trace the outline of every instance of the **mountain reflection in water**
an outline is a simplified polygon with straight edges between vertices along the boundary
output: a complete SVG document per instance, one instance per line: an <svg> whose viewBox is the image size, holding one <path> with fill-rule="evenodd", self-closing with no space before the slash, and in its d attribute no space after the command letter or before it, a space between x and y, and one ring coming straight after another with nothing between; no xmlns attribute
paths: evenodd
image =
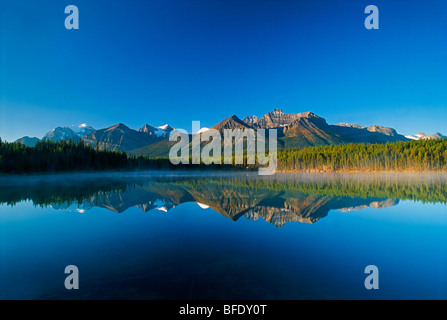
<svg viewBox="0 0 447 320"><path fill-rule="evenodd" d="M355 175L341 174L314 175L310 174L279 174L269 177L261 177L254 174L194 174L119 173L110 175L98 174L82 174L5 178L0 179L0 203L12 205L25 200L31 200L35 206L50 207L55 209L87 213L92 207L101 207L120 214L132 207L137 207L144 212L158 210L166 212L182 203L194 202L203 208L211 208L227 218L236 221L242 217L254 220L261 218L277 227L281 227L288 222L314 223L327 216L330 210L352 211L370 207L379 209L397 205L400 199L436 203L446 203L446 179L443 175L379 174L359 174Z"/></svg>

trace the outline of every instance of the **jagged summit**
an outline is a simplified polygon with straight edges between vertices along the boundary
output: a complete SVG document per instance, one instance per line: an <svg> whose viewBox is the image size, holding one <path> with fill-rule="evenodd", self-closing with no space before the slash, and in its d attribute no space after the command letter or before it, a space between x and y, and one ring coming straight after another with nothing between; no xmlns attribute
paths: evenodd
<svg viewBox="0 0 447 320"><path fill-rule="evenodd" d="M34 147L36 143L36 142L40 141L40 139L36 137L33 137L25 136L23 137L18 139L13 142L19 142L26 146L30 147Z"/></svg>
<svg viewBox="0 0 447 320"><path fill-rule="evenodd" d="M156 127L159 128L157 129L168 131L172 131L173 129L169 124L165 124L161 126Z"/></svg>
<svg viewBox="0 0 447 320"><path fill-rule="evenodd" d="M69 140L78 141L80 138L73 130L66 126L64 127L57 127L48 132L43 138L43 140L49 140L54 142L58 142L64 140L68 141Z"/></svg>
<svg viewBox="0 0 447 320"><path fill-rule="evenodd" d="M275 108L261 117L254 115L245 117L242 121L237 115L233 115L221 121L212 127L222 133L224 129L277 129L278 148L302 148L312 146L331 145L351 143L381 143L425 139L435 139L445 137L439 133L428 135L424 133L404 136L397 133L395 129L378 125L366 126L357 124L341 123L333 125L328 124L325 119L310 111L292 114L288 114L279 108ZM146 123L139 129L135 130L122 123L118 123L107 128L96 130L84 123L76 126L58 127L48 132L43 138L53 141L70 140L78 141L82 139L86 143L104 149L128 152L132 155L160 156L167 157L172 144L168 139L173 129L168 123L156 127ZM33 145L40 139L24 137L16 141L29 145ZM199 134L209 129L201 128Z"/></svg>
<svg viewBox="0 0 447 320"><path fill-rule="evenodd" d="M156 131L156 128L148 124L144 124L142 127L137 130L137 131L142 132L149 133L153 132L152 133Z"/></svg>
<svg viewBox="0 0 447 320"><path fill-rule="evenodd" d="M420 133L412 135L405 135L406 138L413 140L419 140L436 139L440 139L445 137L444 135L438 132L434 133L435 134L428 135L424 132L420 132Z"/></svg>
<svg viewBox="0 0 447 320"><path fill-rule="evenodd" d="M369 132L375 132L383 134L392 137L400 136L399 135L395 129L378 125L373 125L368 127L356 124L340 123L336 125L334 125L335 127L352 128L358 129L365 130Z"/></svg>
<svg viewBox="0 0 447 320"><path fill-rule="evenodd" d="M127 151L143 147L144 146L152 144L161 140L158 136L145 133L140 131L134 130L122 123L119 123L104 129L94 131L88 135L85 136L84 141L88 144L95 146L98 145L99 149L104 149L118 151Z"/></svg>
<svg viewBox="0 0 447 320"><path fill-rule="evenodd" d="M175 130L168 124L166 124L161 126L155 127L148 124L145 124L145 125L137 130L137 131L146 133L150 135L154 135L158 137L168 137L170 132L173 130Z"/></svg>
<svg viewBox="0 0 447 320"><path fill-rule="evenodd" d="M112 126L107 129L109 130L113 130L118 129L125 130L130 129L129 127L122 123L118 123L118 124Z"/></svg>
<svg viewBox="0 0 447 320"><path fill-rule="evenodd" d="M248 124L256 128L265 128L263 129L272 128L277 128L284 127L291 124L295 121L301 118L321 118L317 116L317 115L310 111L301 113L293 114L288 114L284 113L282 109L276 108L270 112L266 114L260 118L254 115L244 118L243 121Z"/></svg>
<svg viewBox="0 0 447 320"><path fill-rule="evenodd" d="M229 117L220 122L213 127L213 129L220 131L224 129L245 129L250 128L252 127L243 121L238 117L235 115L233 115Z"/></svg>

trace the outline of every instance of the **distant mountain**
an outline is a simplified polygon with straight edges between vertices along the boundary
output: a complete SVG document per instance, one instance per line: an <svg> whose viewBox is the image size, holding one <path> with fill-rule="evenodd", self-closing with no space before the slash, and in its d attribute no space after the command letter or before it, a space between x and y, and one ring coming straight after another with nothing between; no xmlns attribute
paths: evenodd
<svg viewBox="0 0 447 320"><path fill-rule="evenodd" d="M243 121L248 124L248 125L253 126L259 121L259 118L257 116L253 115L254 116L249 116L244 118Z"/></svg>
<svg viewBox="0 0 447 320"><path fill-rule="evenodd" d="M13 142L19 142L26 146L30 147L34 147L36 143L37 142L41 140L36 137L30 137L26 136L21 138Z"/></svg>
<svg viewBox="0 0 447 320"><path fill-rule="evenodd" d="M211 128L204 127L202 128L201 129L196 132L198 133L202 133L207 131Z"/></svg>
<svg viewBox="0 0 447 320"><path fill-rule="evenodd" d="M139 148L127 151L128 156L135 156L137 157L142 156L152 158L166 158L169 156L169 152L172 146L178 142L173 141L169 141L169 137L165 139L161 140L152 144L146 145ZM190 140L191 142L191 135Z"/></svg>
<svg viewBox="0 0 447 320"><path fill-rule="evenodd" d="M177 143L177 141L170 141L169 138L170 134L176 132L176 129L169 127L165 127L169 134L163 135L159 137L157 141L153 143L133 150L127 151L128 156L135 156L137 157L142 156L152 158L164 158L168 157L171 147ZM193 136L192 134L188 134L189 141L192 141ZM208 128L202 128L200 133L206 131Z"/></svg>
<svg viewBox="0 0 447 320"><path fill-rule="evenodd" d="M283 120L275 123L280 124L278 138L280 146L284 148L301 148L310 146L325 145L342 144L347 142L345 138L330 126L327 123L325 119L318 116L311 112L304 113L300 113L295 115L285 115L279 118ZM287 122L291 119L296 119L289 123ZM286 121L283 119L289 119Z"/></svg>
<svg viewBox="0 0 447 320"><path fill-rule="evenodd" d="M172 127L167 124L163 125L164 126L154 127L150 125L146 124L145 125L137 130L137 131L141 132L161 138L168 138L171 131L174 130Z"/></svg>
<svg viewBox="0 0 447 320"><path fill-rule="evenodd" d="M233 115L229 117L220 122L211 128L217 130L222 133L224 129L239 129L243 130L247 129L252 128L252 127L240 119L235 115Z"/></svg>
<svg viewBox="0 0 447 320"><path fill-rule="evenodd" d="M84 141L93 146L97 145L101 149L116 151L128 151L140 148L154 143L159 141L164 138L148 132L134 130L121 123L111 126L111 127L99 130L96 130L85 136Z"/></svg>
<svg viewBox="0 0 447 320"><path fill-rule="evenodd" d="M168 138L162 140L156 143L149 145L144 146L144 147L129 151L128 154L132 156L143 156L152 158L163 157L169 157L170 148L178 142L174 141L169 141L169 135ZM223 140L223 133L225 129L239 129L243 130L252 128L244 122L235 115L233 115L225 119L211 128L219 131L222 135ZM210 129L207 128L202 128L195 134L200 134ZM194 135L190 134L188 135L190 143L192 140Z"/></svg>
<svg viewBox="0 0 447 320"><path fill-rule="evenodd" d="M283 127L289 125L293 122L303 117L309 117L309 115L315 115L310 112L294 114L286 114L280 109L275 108L273 111L266 114L263 117L259 118L255 116L250 116L243 119L244 122L254 127L254 128L263 129L276 128Z"/></svg>
<svg viewBox="0 0 447 320"><path fill-rule="evenodd" d="M139 132L143 132L147 134L152 135L152 134L155 135L155 133L157 130L158 129L150 125L146 124L144 126L136 130Z"/></svg>
<svg viewBox="0 0 447 320"><path fill-rule="evenodd" d="M175 129L173 128L168 124L164 124L166 125L159 126L155 129L158 129L159 133L159 134L163 134L171 132L171 131Z"/></svg>
<svg viewBox="0 0 447 320"><path fill-rule="evenodd" d="M61 127L57 127L46 134L41 140L47 139L54 142L58 142L64 140L68 141L69 140L78 141L95 130L93 127L89 126L84 123L80 125L68 127L69 126Z"/></svg>
<svg viewBox="0 0 447 320"><path fill-rule="evenodd" d="M437 133L430 135L427 136L423 139L441 139L446 137L446 136L438 132Z"/></svg>
<svg viewBox="0 0 447 320"><path fill-rule="evenodd" d="M413 140L418 140L426 136L425 133L417 133L419 134L411 135L405 135L406 138Z"/></svg>
<svg viewBox="0 0 447 320"><path fill-rule="evenodd" d="M337 125L329 125L324 118L318 116L312 112L308 112L293 114L285 114L281 109L275 109L271 112L266 114L260 118L253 116L243 118L247 124L260 129L267 129L274 128L278 129L278 142L280 147L287 148L299 148L311 146L340 144L353 143L382 143L408 140L403 135L399 135L394 129L376 125L368 127L359 125L342 123Z"/></svg>
<svg viewBox="0 0 447 320"><path fill-rule="evenodd" d="M351 128L363 130L366 129L366 131L371 132L375 132L383 134L391 137L395 137L399 135L398 134L395 129L381 126L377 125L375 125L368 127L363 126L355 124L339 123L339 124L334 126L347 128Z"/></svg>
<svg viewBox="0 0 447 320"><path fill-rule="evenodd" d="M20 142L27 146L34 146L37 141L44 140L46 139L55 142L59 142L63 140L67 141L69 140L78 141L84 138L85 134L89 134L95 130L93 127L89 126L84 123L77 126L73 125L69 127L68 126L62 127L57 127L48 132L40 139L36 137L31 138L27 136L21 138L16 140L15 142Z"/></svg>
<svg viewBox="0 0 447 320"><path fill-rule="evenodd" d="M352 124L340 123L340 124L331 126L334 131L335 132L343 137L346 142L359 143L381 143L403 141L409 140L404 136L397 133L395 129L392 128L375 125L367 127L359 125Z"/></svg>
<svg viewBox="0 0 447 320"><path fill-rule="evenodd" d="M104 129L96 130L84 123L76 126L57 127L45 134L42 140L46 139L55 142L59 142L63 140L68 141L68 140L77 141L83 140L86 143L96 147L97 144L100 149L118 151L127 151L140 148L167 139L173 128L167 124L158 127L154 127L147 124L137 130L132 129L121 123ZM37 138L32 138L25 136L15 141L28 146L34 146L37 141L41 140Z"/></svg>
<svg viewBox="0 0 447 320"><path fill-rule="evenodd" d="M405 136L397 133L395 129L378 125L368 127L357 124L340 123L333 125L328 124L325 119L311 112L305 112L293 114L287 114L277 108L261 117L253 115L241 119L234 114L211 127L222 133L226 129L277 129L278 148L302 148L311 146L334 145L352 143L382 143L423 139L435 139L445 137L438 132L430 136L423 133ZM174 129L168 124L156 127L147 124L136 130L132 129L121 123L104 129L96 130L85 123L77 126L58 127L47 133L43 138L53 141L70 140L78 141L82 139L88 144L104 149L127 152L131 155L139 156L140 155L152 157L168 157L170 148L177 142L169 142L169 135ZM26 145L35 145L38 138L24 137L16 140ZM197 133L201 134L209 129L208 128L203 128Z"/></svg>
<svg viewBox="0 0 447 320"><path fill-rule="evenodd" d="M84 123L79 125L73 130L80 138L84 138L84 136L89 134L96 130L92 127L87 125L87 124Z"/></svg>
<svg viewBox="0 0 447 320"><path fill-rule="evenodd" d="M254 115L246 117L242 120L235 115L230 116L211 128L217 130L222 134L225 129L277 129L278 144L278 148L302 148L311 146L334 145L352 143L382 143L408 140L405 136L398 134L395 129L376 125L368 127L352 124L341 123L337 125L329 125L324 118L318 116L311 112L306 112L294 114L286 114L280 109L275 109L260 118ZM129 154L137 156L141 155L151 157L168 157L170 148L176 143L165 140L130 151Z"/></svg>
<svg viewBox="0 0 447 320"><path fill-rule="evenodd" d="M82 138L77 134L73 130L66 126L67 127L57 127L46 134L45 135L42 139L43 140L49 140L55 142L59 142L63 140L67 141L69 140L78 141Z"/></svg>
<svg viewBox="0 0 447 320"><path fill-rule="evenodd" d="M413 140L417 140L424 139L422 140L431 139L440 139L445 137L447 137L438 132L430 135L426 135L424 132L419 133L414 135L405 135L406 138Z"/></svg>

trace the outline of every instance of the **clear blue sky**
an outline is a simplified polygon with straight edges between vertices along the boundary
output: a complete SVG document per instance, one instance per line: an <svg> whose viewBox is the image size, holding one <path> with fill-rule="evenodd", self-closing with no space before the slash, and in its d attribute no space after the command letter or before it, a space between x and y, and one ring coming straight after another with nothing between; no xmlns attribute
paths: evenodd
<svg viewBox="0 0 447 320"><path fill-rule="evenodd" d="M203 126L209 127L233 114L243 117L254 114L259 117L277 107L288 113L311 111L325 118L330 124L345 122L367 125L377 124L394 127L401 133L408 134L422 131L447 133L447 0L420 1L372 0L331 1L315 0L276 1L250 0L123 0L119 1L87 0L28 0L0 1L0 137L10 141L25 135L41 137L53 127L84 123L100 129L121 122L135 129L146 123L156 126L168 123L177 128L190 129L192 120L199 120ZM380 9L380 30L366 30L364 26L364 8L371 3ZM79 6L80 30L65 30L65 5Z"/></svg>

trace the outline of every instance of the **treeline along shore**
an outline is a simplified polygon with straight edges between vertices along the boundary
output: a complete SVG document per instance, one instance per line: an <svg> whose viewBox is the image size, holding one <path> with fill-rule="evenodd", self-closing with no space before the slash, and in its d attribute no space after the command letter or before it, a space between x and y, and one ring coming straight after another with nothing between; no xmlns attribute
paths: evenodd
<svg viewBox="0 0 447 320"><path fill-rule="evenodd" d="M414 171L418 172L431 171L447 171L447 138L442 139L422 140L390 143L382 144L364 144L366 143L326 146L321 146L298 149L286 149L278 151L278 169L285 171L321 171L325 172L348 171L362 172L375 171Z"/></svg>
<svg viewBox="0 0 447 320"><path fill-rule="evenodd" d="M447 138L438 139L388 143L384 144L352 144L310 147L297 149L278 149L277 154L277 171L296 172L447 172ZM177 169L224 170L255 169L258 165L222 165L218 164L208 165L173 165L168 158L147 159L141 156L130 156L123 152L101 150L82 141L77 142L69 141L53 142L46 140L38 142L34 147L28 147L19 142L9 143L0 140L0 173L7 174L18 174L44 172L88 171L123 170L155 170L160 169L173 170Z"/></svg>

